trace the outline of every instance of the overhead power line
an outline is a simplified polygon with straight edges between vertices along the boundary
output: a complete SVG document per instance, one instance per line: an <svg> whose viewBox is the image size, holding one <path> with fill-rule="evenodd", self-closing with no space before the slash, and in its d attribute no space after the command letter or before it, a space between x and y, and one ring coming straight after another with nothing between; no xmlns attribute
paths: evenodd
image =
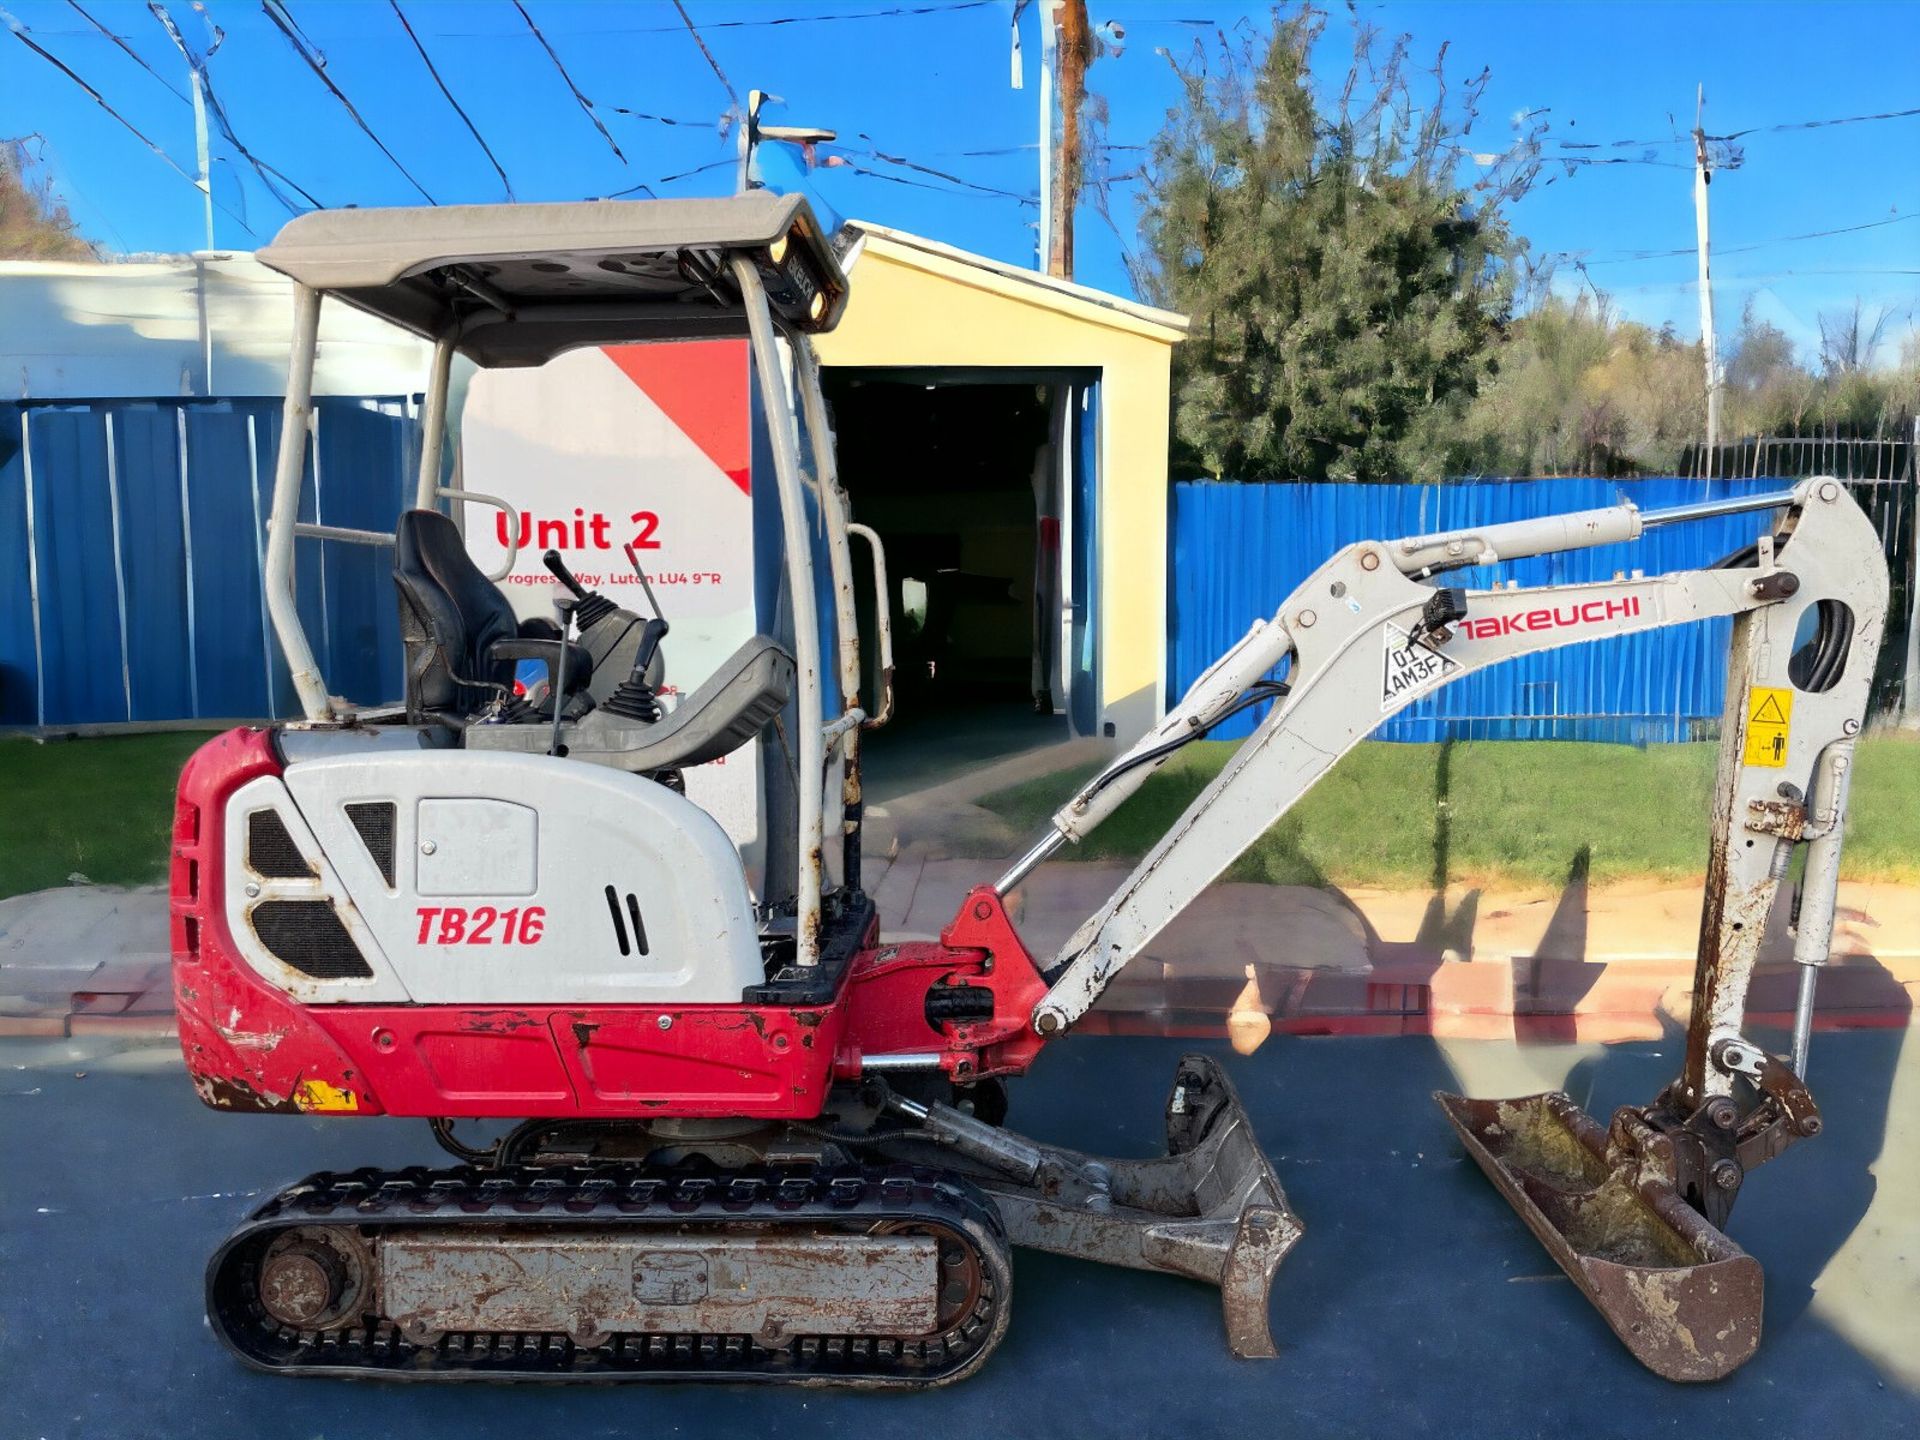
<svg viewBox="0 0 1920 1440"><path fill-rule="evenodd" d="M1747 253L1774 245L1834 237L1913 221L1920 218L1920 211L1852 225L1760 240L1739 245L1715 247L1714 254L1729 255ZM1638 251L1620 255L1596 258L1577 257L1574 252L1559 252L1559 258L1580 260L1586 265L1630 263L1695 255L1695 246L1674 249Z"/></svg>
<svg viewBox="0 0 1920 1440"><path fill-rule="evenodd" d="M953 151L931 152L938 155L949 155L964 158L999 157L1031 153L1039 148L1036 141L1019 144L990 148ZM1143 152L1149 147L1136 144L1120 144L1100 142L1088 144L1082 147L1089 151L1120 151Z"/></svg>
<svg viewBox="0 0 1920 1440"><path fill-rule="evenodd" d="M707 29L725 29L784 26L800 24L948 14L983 8L998 0L957 0L957 3L919 5L866 11L712 21L707 22ZM637 27L627 31L605 33L658 33L675 27Z"/></svg>
<svg viewBox="0 0 1920 1440"><path fill-rule="evenodd" d="M262 10L281 32L308 67L342 105L357 126L430 205L439 203L399 160L363 117L341 89L326 72L324 60L294 20L283 0L262 0Z"/></svg>
<svg viewBox="0 0 1920 1440"><path fill-rule="evenodd" d="M718 128L715 120L707 119L697 120L669 117L640 111L620 106L607 106L611 112L632 118L670 126L705 128Z"/></svg>
<svg viewBox="0 0 1920 1440"><path fill-rule="evenodd" d="M1920 107L1899 110L1813 120L1779 122L1747 127L1722 134L1708 134L1703 137L1710 142L1728 143L1754 134L1780 133L1864 123L1920 117ZM1582 150L1641 148L1675 144L1691 144L1693 135L1676 133L1657 138L1586 142L1562 139L1557 141L1563 149Z"/></svg>
<svg viewBox="0 0 1920 1440"><path fill-rule="evenodd" d="M600 119L592 103L576 85L552 46L519 0L514 0L515 7L530 31L539 42L582 110L611 148L614 155L624 165L629 163L611 133Z"/></svg>
<svg viewBox="0 0 1920 1440"><path fill-rule="evenodd" d="M963 189L997 197L1016 199L1024 203L1038 203L1033 198L1022 193L978 183L947 171L915 162L905 157L871 148L859 149L838 145L831 147L846 165L860 173L872 173L854 164L848 156L861 156L946 181ZM858 138L871 141L871 137L863 133Z"/></svg>
<svg viewBox="0 0 1920 1440"><path fill-rule="evenodd" d="M512 203L515 199L511 183L501 163L482 136L474 122L452 94L401 8L398 0L389 0L392 8L403 29L419 54L426 68L445 99L465 125L501 180L507 201Z"/></svg>
<svg viewBox="0 0 1920 1440"><path fill-rule="evenodd" d="M102 94L62 61L31 38L25 26L1 10L0 15L17 39L57 69L78 86L101 108L173 170L196 189L200 190L200 181L176 162L160 145L135 126L105 99ZM216 199L214 204L238 223L247 234L259 238L244 218Z"/></svg>
<svg viewBox="0 0 1920 1440"><path fill-rule="evenodd" d="M709 20L705 23L708 30L771 27L901 17L917 17L964 12L997 4L1000 0L957 0L957 3L899 6L875 10L728 20ZM653 26L587 26L560 32L570 34L613 35L676 33L682 29L681 25ZM452 38L494 38L492 32L464 31L441 31L437 34Z"/></svg>
<svg viewBox="0 0 1920 1440"><path fill-rule="evenodd" d="M205 69L188 50L174 26L153 4L148 7L154 12L190 65L199 72L204 98L217 126L227 141L256 172L269 192L292 214L299 210L279 192L274 182L274 176L301 194L314 209L321 204L296 182L275 167L259 159L239 139L213 92L210 78ZM110 29L75 0L67 0L70 8L83 17L93 29L125 53L183 104L191 106L192 100L130 46L126 39Z"/></svg>
<svg viewBox="0 0 1920 1440"><path fill-rule="evenodd" d="M270 194L292 215L301 211L276 185L276 179L296 191L311 209L324 208L321 202L302 186L276 167L260 159L241 141L213 87L206 61L212 53L212 48L203 54L195 54L163 7L155 0L149 0L148 8L194 72L207 113L230 146L249 164Z"/></svg>
<svg viewBox="0 0 1920 1440"><path fill-rule="evenodd" d="M680 15L686 29L692 37L711 70L726 91L736 112L740 112L742 108L738 93L700 34L681 0L673 0L676 9Z"/></svg>
<svg viewBox="0 0 1920 1440"><path fill-rule="evenodd" d="M1920 106L1901 110L1827 119L1793 122L1784 122L1738 130L1722 136L1708 136L1709 139L1728 141L1757 133L1783 133L1792 131L1907 118L1920 116Z"/></svg>
<svg viewBox="0 0 1920 1440"><path fill-rule="evenodd" d="M643 192L650 198L657 198L653 186L666 184L725 167L737 165L737 159L731 156L699 165L687 170L660 177L649 183L642 183L593 198L602 199L614 199Z"/></svg>
<svg viewBox="0 0 1920 1440"><path fill-rule="evenodd" d="M958 189L905 176L890 174L843 158L844 167L858 174L904 186L923 189L946 195L973 196L977 198L1010 198L1025 206L1038 206L1037 198L1006 191L995 191L980 187Z"/></svg>
<svg viewBox="0 0 1920 1440"><path fill-rule="evenodd" d="M66 0L70 7L79 14L97 31L130 57L144 70L171 92L175 97L184 103L191 104L190 99L127 43L124 38L111 30L81 6L77 0Z"/></svg>

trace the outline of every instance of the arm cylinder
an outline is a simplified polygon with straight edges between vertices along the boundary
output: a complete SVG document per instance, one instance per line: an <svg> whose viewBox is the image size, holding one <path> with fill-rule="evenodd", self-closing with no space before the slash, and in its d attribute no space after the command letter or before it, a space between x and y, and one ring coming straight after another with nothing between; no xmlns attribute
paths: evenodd
<svg viewBox="0 0 1920 1440"><path fill-rule="evenodd" d="M1486 526L1475 529L1404 538L1388 547L1393 564L1404 574L1416 576L1517 558L1635 540L1643 531L1641 512L1631 504Z"/></svg>
<svg viewBox="0 0 1920 1440"><path fill-rule="evenodd" d="M1818 968L1827 964L1835 921L1845 812L1850 788L1852 742L1841 741L1829 746L1820 759L1809 806L1810 818L1819 832L1808 844L1793 958L1802 969L1794 1021L1792 1060L1795 1073L1805 1079Z"/></svg>

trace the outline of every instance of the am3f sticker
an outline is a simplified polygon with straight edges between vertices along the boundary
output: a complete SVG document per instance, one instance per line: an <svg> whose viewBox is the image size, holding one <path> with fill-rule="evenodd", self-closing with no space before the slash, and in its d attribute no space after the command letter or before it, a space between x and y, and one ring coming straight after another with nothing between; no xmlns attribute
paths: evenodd
<svg viewBox="0 0 1920 1440"><path fill-rule="evenodd" d="M1388 623L1383 630L1383 672L1381 707L1382 712L1394 709L1416 694L1431 687L1461 668L1458 662L1411 636L1407 630Z"/></svg>

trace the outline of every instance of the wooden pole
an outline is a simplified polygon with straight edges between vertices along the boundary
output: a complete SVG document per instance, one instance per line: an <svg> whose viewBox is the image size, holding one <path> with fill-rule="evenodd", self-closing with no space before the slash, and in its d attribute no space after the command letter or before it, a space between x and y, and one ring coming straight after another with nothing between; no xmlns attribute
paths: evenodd
<svg viewBox="0 0 1920 1440"><path fill-rule="evenodd" d="M1050 243L1047 255L1047 273L1058 278L1073 278L1074 216L1083 175L1080 119L1085 93L1085 73L1092 56L1085 0L1058 0L1052 21L1058 26L1055 46L1059 81L1059 149L1053 172Z"/></svg>

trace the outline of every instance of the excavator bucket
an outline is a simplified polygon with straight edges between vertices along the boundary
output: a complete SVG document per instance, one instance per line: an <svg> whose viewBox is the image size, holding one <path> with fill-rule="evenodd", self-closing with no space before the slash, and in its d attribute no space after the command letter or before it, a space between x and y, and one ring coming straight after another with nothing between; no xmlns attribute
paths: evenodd
<svg viewBox="0 0 1920 1440"><path fill-rule="evenodd" d="M1607 1132L1561 1092L1505 1100L1477 1100L1441 1092L1434 1097L1475 1161L1637 1359L1660 1376L1677 1381L1707 1381L1725 1377L1752 1356L1760 1338L1764 1302L1760 1264L1691 1207L1668 1179L1633 1156L1609 1147Z"/></svg>

